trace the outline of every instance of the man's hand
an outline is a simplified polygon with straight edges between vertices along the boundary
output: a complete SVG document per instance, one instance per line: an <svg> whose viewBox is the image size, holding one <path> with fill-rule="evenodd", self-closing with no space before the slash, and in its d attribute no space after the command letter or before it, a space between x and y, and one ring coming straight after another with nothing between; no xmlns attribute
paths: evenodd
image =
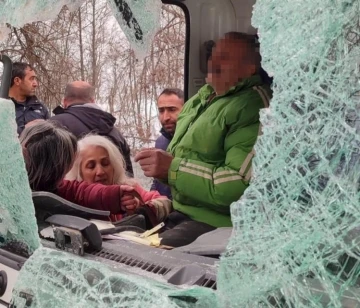
<svg viewBox="0 0 360 308"><path fill-rule="evenodd" d="M146 149L138 153L135 157L135 162L139 162L141 167L144 172L144 175L148 177L152 177L160 179L168 179L168 171L170 167L171 163L173 159L173 156L167 152L159 149Z"/></svg>

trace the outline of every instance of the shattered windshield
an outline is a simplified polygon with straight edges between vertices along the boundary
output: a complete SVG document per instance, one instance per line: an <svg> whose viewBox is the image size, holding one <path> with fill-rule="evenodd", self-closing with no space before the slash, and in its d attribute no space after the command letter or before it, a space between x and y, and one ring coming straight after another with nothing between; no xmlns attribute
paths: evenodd
<svg viewBox="0 0 360 308"><path fill-rule="evenodd" d="M74 306L79 307L139 307L161 307L178 308L183 307L196 308L217 307L217 300L214 293L209 289L197 287L181 290L163 282L150 279L133 274L123 273L101 263L70 255L66 253L45 248L39 248L29 259L22 270L14 294L14 306L19 307L68 307ZM34 276L38 278L34 284Z"/></svg>
<svg viewBox="0 0 360 308"><path fill-rule="evenodd" d="M218 286L229 307L260 307L359 307L360 298L359 279L360 262L359 245L360 233L359 196L360 153L359 116L359 58L360 54L359 35L359 1L279 1L257 1L253 15L253 25L259 29L263 68L274 73L273 98L268 111L262 110L261 117L263 135L258 139L254 164L254 179L241 200L232 206L232 219L234 227L234 234L220 263Z"/></svg>
<svg viewBox="0 0 360 308"><path fill-rule="evenodd" d="M16 136L15 111L11 101L0 98L0 117L1 123L0 136L1 148L0 171L1 175L0 196L0 246L8 247L18 252L22 255L28 255L35 251L39 246L38 230L35 218L35 212L31 197L31 193L25 168L21 148Z"/></svg>
<svg viewBox="0 0 360 308"><path fill-rule="evenodd" d="M270 109L261 112L262 134L258 139L253 167L253 178L243 197L230 208L234 231L225 254L220 258L216 291L201 287L175 287L165 282L121 272L120 268L112 269L110 265L41 246L21 148L17 140L14 109L11 100L0 99L0 172L0 246L25 256L31 255L20 272L13 295L15 307L260 307L360 307L359 194L360 155L359 114L360 1L343 1L278 0L274 1L258 1L254 8L252 24L259 30L263 68L274 75L273 96ZM161 2L152 0L108 0L113 12L139 58L146 54L159 25ZM0 38L4 39L9 32L7 24L18 26L34 21L54 18L65 4L72 9L78 8L83 1L21 0L0 0Z"/></svg>
<svg viewBox="0 0 360 308"><path fill-rule="evenodd" d="M69 9L74 10L80 6L85 0L64 0L60 1L54 0L39 1L27 0L19 0L15 1L9 0L1 0L0 15L0 40L5 39L6 35L9 34L9 28L7 24L15 27L19 27L24 25L24 24L42 20L47 20L54 19L63 7L65 4Z"/></svg>
<svg viewBox="0 0 360 308"><path fill-rule="evenodd" d="M160 26L160 17L162 4L160 0L151 1L145 0L130 1L120 0L108 0L116 19L130 42L138 58L143 58L148 54L151 43L156 33Z"/></svg>

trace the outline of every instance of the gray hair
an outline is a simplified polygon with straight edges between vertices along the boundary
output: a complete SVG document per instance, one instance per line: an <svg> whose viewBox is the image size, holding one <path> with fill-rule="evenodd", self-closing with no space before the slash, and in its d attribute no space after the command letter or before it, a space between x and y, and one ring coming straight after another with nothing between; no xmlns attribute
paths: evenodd
<svg viewBox="0 0 360 308"><path fill-rule="evenodd" d="M112 184L116 184L120 185L125 184L130 185L134 185L137 183L126 176L125 167L125 161L122 155L117 147L107 138L103 136L93 134L89 134L84 137L78 141L78 154L72 167L72 168L66 176L65 178L68 180L75 180L82 181L83 179L81 173L81 163L83 158L82 155L83 151L92 146L96 146L104 148L107 152L109 156L110 163L114 169L114 176Z"/></svg>
<svg viewBox="0 0 360 308"><path fill-rule="evenodd" d="M49 121L44 121L35 124L24 129L19 139L22 146L30 186L33 191L46 191L55 192L57 187L71 167L75 158L77 150L77 141L74 135L64 129Z"/></svg>

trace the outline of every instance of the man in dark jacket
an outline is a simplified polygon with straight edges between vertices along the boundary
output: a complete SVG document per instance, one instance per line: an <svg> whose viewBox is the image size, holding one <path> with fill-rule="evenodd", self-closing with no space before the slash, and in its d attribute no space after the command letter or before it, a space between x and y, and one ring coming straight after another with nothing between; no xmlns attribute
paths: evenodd
<svg viewBox="0 0 360 308"><path fill-rule="evenodd" d="M162 91L159 97L157 103L159 115L159 119L162 126L160 133L162 134L158 138L155 143L155 148L159 149L166 150L175 132L176 126L177 118L184 104L184 94L182 90L175 88L167 88ZM170 200L172 199L170 186L166 185L155 179L154 180L150 190L156 190L162 195L167 196Z"/></svg>
<svg viewBox="0 0 360 308"><path fill-rule="evenodd" d="M75 81L66 85L65 93L62 104L64 105L56 107L53 111L55 115L50 120L54 121L65 127L77 137L78 139L90 133L95 133L107 137L118 147L124 158L128 176L133 176L133 170L130 158L130 149L125 139L119 131L114 126L116 119L110 113L103 111L100 107L95 104L95 89L89 83L82 81Z"/></svg>
<svg viewBox="0 0 360 308"><path fill-rule="evenodd" d="M9 90L9 98L14 102L15 108L17 128L17 133L20 135L23 130L28 123L39 120L45 120L49 118L49 112L45 105L41 102L38 99L35 95L35 91L38 85L35 71L33 67L27 63L19 62L15 62L13 65L11 81L11 86Z"/></svg>

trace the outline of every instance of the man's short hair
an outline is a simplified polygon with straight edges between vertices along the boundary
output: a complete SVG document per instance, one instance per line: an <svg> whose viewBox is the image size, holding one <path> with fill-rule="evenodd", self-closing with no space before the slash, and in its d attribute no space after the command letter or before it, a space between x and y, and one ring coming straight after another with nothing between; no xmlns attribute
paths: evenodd
<svg viewBox="0 0 360 308"><path fill-rule="evenodd" d="M160 97L162 95L175 95L179 97L180 99L184 100L184 94L183 90L182 90L178 88L165 88L161 93L159 96Z"/></svg>
<svg viewBox="0 0 360 308"><path fill-rule="evenodd" d="M259 67L260 67L261 59L259 47L260 46L257 35L250 34L239 32L234 32L227 32L222 38L236 41L240 41L244 43L245 43L248 53L255 62L255 64Z"/></svg>
<svg viewBox="0 0 360 308"><path fill-rule="evenodd" d="M34 69L30 64L23 62L14 62L12 68L12 74L10 87L14 85L14 79L17 77L23 80L26 74L25 71L28 67L30 70L34 70Z"/></svg>
<svg viewBox="0 0 360 308"><path fill-rule="evenodd" d="M238 40L244 42L246 42L249 47L254 49L254 51L259 48L259 44L257 35L248 34L246 33L238 32L232 31L234 32L229 32L225 33L224 37L225 39Z"/></svg>
<svg viewBox="0 0 360 308"><path fill-rule="evenodd" d="M74 86L72 83L68 83L65 89L64 99L70 100L75 100L87 102L90 100L95 98L95 88L92 86L80 87Z"/></svg>

